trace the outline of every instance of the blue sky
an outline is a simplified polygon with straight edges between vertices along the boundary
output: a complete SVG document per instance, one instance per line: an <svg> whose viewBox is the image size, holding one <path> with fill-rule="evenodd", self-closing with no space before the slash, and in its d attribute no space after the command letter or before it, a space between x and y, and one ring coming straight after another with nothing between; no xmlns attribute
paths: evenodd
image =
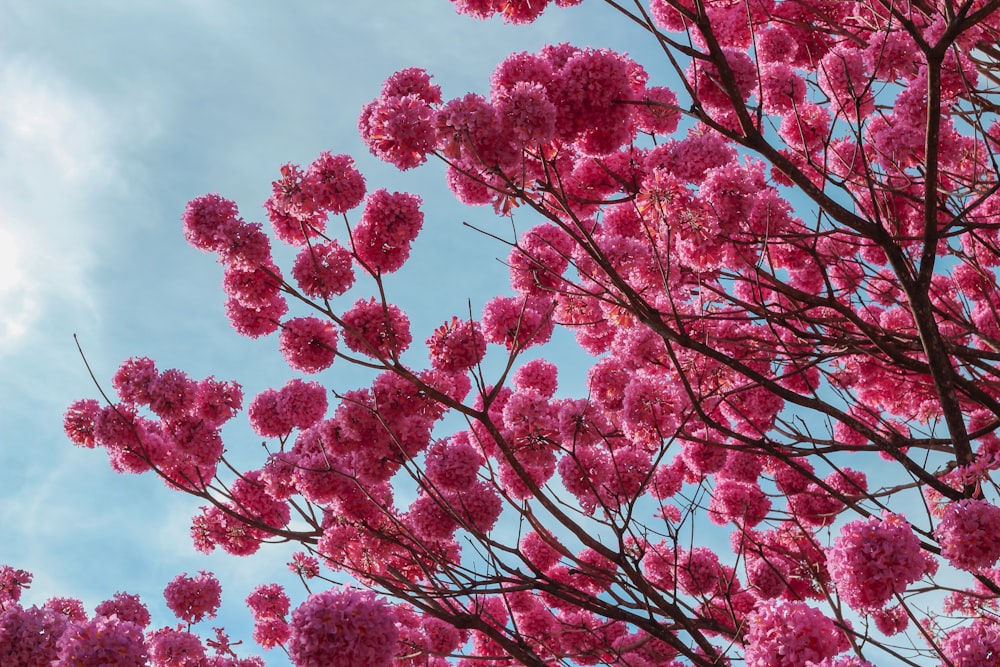
<svg viewBox="0 0 1000 667"><path fill-rule="evenodd" d="M8 0L0 6L0 330L0 561L36 574L26 603L40 603L52 594L79 597L89 609L119 590L142 594L160 625L172 622L162 602L162 588L176 573L212 569L223 582L225 600L220 622L249 643L249 619L241 601L256 583L289 580L284 566L289 550L268 547L251 559L196 554L188 537L189 520L199 504L149 477L123 477L111 472L103 453L73 448L61 432L62 412L73 399L97 395L73 342L76 333L99 379L106 383L122 358L149 355L163 368L179 367L196 376L240 381L249 397L290 377L273 340L245 341L230 330L222 312L221 271L214 261L185 245L178 218L189 198L214 191L237 201L246 219L260 220L271 182L284 162L309 163L321 150L354 154L370 186L418 192L425 200L426 225L406 274L390 283L391 297L408 310L418 342L470 300L474 311L506 286L506 272L496 259L505 250L460 224L465 220L484 226L503 224L486 209L463 209L455 203L434 166L402 174L372 160L355 133L358 111L391 72L409 66L427 67L448 98L486 89L489 73L506 54L561 41L626 50L643 41L641 33L594 1L570 10L552 9L530 29L458 17L447 0L384 0L380 2L284 3L244 0L183 1L117 0L71 3L48 0ZM262 461L259 444L241 421L226 440L234 459L254 467ZM350 369L336 367L323 379L340 390L359 386ZM655 74L650 61L633 48L633 55ZM287 664L279 654L269 654L268 664Z"/></svg>

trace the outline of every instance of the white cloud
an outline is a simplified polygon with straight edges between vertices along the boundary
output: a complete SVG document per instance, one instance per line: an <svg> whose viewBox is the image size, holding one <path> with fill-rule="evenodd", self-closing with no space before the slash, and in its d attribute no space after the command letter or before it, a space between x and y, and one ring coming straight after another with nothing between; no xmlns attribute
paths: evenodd
<svg viewBox="0 0 1000 667"><path fill-rule="evenodd" d="M73 304L86 308L92 306L86 279L87 269L92 265L96 247L101 241L95 222L101 218L94 203L122 192L122 163L116 156L116 149L122 142L123 127L112 122L112 117L95 97L40 66L15 57L0 67L0 87L5 93L0 99L0 179L5 185L5 193L0 205L0 354L12 350L47 310Z"/></svg>

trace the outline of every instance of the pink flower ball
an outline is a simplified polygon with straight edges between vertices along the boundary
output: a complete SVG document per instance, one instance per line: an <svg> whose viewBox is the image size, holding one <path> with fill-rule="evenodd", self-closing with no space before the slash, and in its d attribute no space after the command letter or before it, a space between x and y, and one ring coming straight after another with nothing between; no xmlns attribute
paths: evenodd
<svg viewBox="0 0 1000 667"><path fill-rule="evenodd" d="M406 350L412 341L409 320L403 311L391 304L382 304L373 298L368 301L362 299L356 302L353 308L344 313L342 317L345 326L344 341L348 348L356 352L372 357L392 358Z"/></svg>
<svg viewBox="0 0 1000 667"><path fill-rule="evenodd" d="M433 368L450 373L464 372L476 366L485 357L486 341L477 323L453 317L451 321L438 328L426 342L429 350L430 361Z"/></svg>
<svg viewBox="0 0 1000 667"><path fill-rule="evenodd" d="M193 633L165 627L147 635L147 644L152 667L198 667L204 664L205 657L205 649L199 637Z"/></svg>
<svg viewBox="0 0 1000 667"><path fill-rule="evenodd" d="M284 323L279 338L279 347L291 369L307 373L314 373L324 370L332 365L336 356L337 346L337 333L332 324L314 317L292 318Z"/></svg>
<svg viewBox="0 0 1000 667"><path fill-rule="evenodd" d="M132 622L144 629L150 624L151 616L146 606L137 595L119 592L114 595L112 599L102 602L95 607L95 615L108 617L115 616L120 620Z"/></svg>
<svg viewBox="0 0 1000 667"><path fill-rule="evenodd" d="M359 205L363 199L366 188L364 178L355 166L353 158L347 155L332 155L328 152L324 152L306 168L302 183L303 195L310 200L314 208L321 211L337 214L341 214Z"/></svg>
<svg viewBox="0 0 1000 667"><path fill-rule="evenodd" d="M334 240L327 243L310 245L302 248L296 257L292 270L292 274L304 294L314 298L329 299L344 293L353 285L355 278L351 253Z"/></svg>
<svg viewBox="0 0 1000 667"><path fill-rule="evenodd" d="M287 422L298 429L308 429L322 419L327 410L328 402L325 388L317 382L307 382L297 378L287 381L285 386L279 392L277 408Z"/></svg>
<svg viewBox="0 0 1000 667"><path fill-rule="evenodd" d="M75 667L133 667L147 664L148 657L142 630L137 624L101 616L89 621L82 621L71 624L60 637L58 643L58 660L56 664Z"/></svg>
<svg viewBox="0 0 1000 667"><path fill-rule="evenodd" d="M359 132L372 154L384 161L392 164L402 171L418 166L426 161L426 155L433 150L436 138L433 117L434 113L430 105L417 94L410 94L400 97L379 97L364 107L359 122Z"/></svg>
<svg viewBox="0 0 1000 667"><path fill-rule="evenodd" d="M941 546L941 555L957 568L969 571L976 571L994 566L1000 556L1000 508L984 500L970 498L951 503L944 509L944 514L934 533Z"/></svg>
<svg viewBox="0 0 1000 667"><path fill-rule="evenodd" d="M221 603L221 585L212 573L201 571L198 576L190 577L185 573L177 576L167 585L164 591L164 595L167 605L176 616L181 620L191 624L199 622L205 618L214 618Z"/></svg>
<svg viewBox="0 0 1000 667"><path fill-rule="evenodd" d="M295 667L389 667L397 651L398 634L392 609L384 600L376 598L373 592L345 589L331 590L312 595L301 605L292 612L291 634L286 647Z"/></svg>
<svg viewBox="0 0 1000 667"><path fill-rule="evenodd" d="M819 662L832 657L848 648L847 639L830 618L801 601L776 603L766 602L761 604L749 614L744 655L747 667L798 667Z"/></svg>
<svg viewBox="0 0 1000 667"><path fill-rule="evenodd" d="M369 196L359 223L351 233L357 258L372 270L381 273L391 273L401 268L409 256L410 246L422 227L424 214L419 209L422 200L418 196L406 193L392 193L380 188Z"/></svg>
<svg viewBox="0 0 1000 667"><path fill-rule="evenodd" d="M192 200L188 203L182 216L183 226L185 237L191 245L204 251L218 251L228 243L230 233L239 222L238 210L235 203L216 194L209 194Z"/></svg>
<svg viewBox="0 0 1000 667"><path fill-rule="evenodd" d="M862 612L881 610L897 593L905 592L907 586L925 574L927 566L919 541L906 520L900 515L884 511L882 519L874 517L849 523L842 528L841 533L828 553L828 570L840 596L852 609Z"/></svg>

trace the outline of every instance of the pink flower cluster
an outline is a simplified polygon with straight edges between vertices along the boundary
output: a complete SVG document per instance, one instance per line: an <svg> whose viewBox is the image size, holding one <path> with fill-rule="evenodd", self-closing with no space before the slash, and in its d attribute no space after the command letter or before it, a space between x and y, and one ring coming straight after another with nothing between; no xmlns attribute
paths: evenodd
<svg viewBox="0 0 1000 667"><path fill-rule="evenodd" d="M255 624L253 636L255 641L265 649L285 644L290 637L291 629L286 620L290 609L290 601L283 588L277 584L263 584L256 587L247 598L246 602L254 618Z"/></svg>
<svg viewBox="0 0 1000 667"><path fill-rule="evenodd" d="M44 665L59 667L235 667L263 667L263 661L255 657L239 658L220 629L216 629L218 640L204 639L190 632L166 627L149 631L150 613L137 596L119 592L111 599L97 604L92 617L88 617L79 599L52 597L41 607L24 608L14 601L0 609L0 663L5 667L38 667ZM165 595L171 608L179 604L185 621L208 610L203 600L193 604L187 599L192 593L178 591L179 577L166 588ZM30 580L30 574L15 570L18 580ZM214 656L210 658L206 646L214 648ZM0 572L7 573L8 565L0 566Z"/></svg>
<svg viewBox="0 0 1000 667"><path fill-rule="evenodd" d="M968 498L949 503L945 508L934 534L941 545L941 555L957 568L973 572L994 566L1000 557L1000 507L985 500Z"/></svg>
<svg viewBox="0 0 1000 667"><path fill-rule="evenodd" d="M398 632L392 608L372 593L345 588L314 594L291 613L291 634L287 644L289 656L297 667L388 667L397 653Z"/></svg>
<svg viewBox="0 0 1000 667"><path fill-rule="evenodd" d="M817 664L832 664L822 662L846 650L848 646L847 637L832 621L818 610L800 601L779 602L762 602L748 615L748 629L745 640L744 658L748 667L798 667Z"/></svg>
<svg viewBox="0 0 1000 667"><path fill-rule="evenodd" d="M221 604L221 586L217 578L211 573L203 571L193 578L185 574L178 575L167 586L164 591L164 595L167 605L179 619L189 624L195 624L206 618L213 618Z"/></svg>
<svg viewBox="0 0 1000 667"><path fill-rule="evenodd" d="M64 416L64 430L76 445L92 448L99 445L106 449L113 468L119 472L141 473L154 468L162 474L167 483L179 488L203 488L213 476L223 450L220 429L242 406L243 394L238 384L207 378L198 382L179 370L158 371L148 357L125 360L111 381L123 402L103 407L95 400L87 399L74 402ZM159 419L152 419L139 414L139 408L147 408Z"/></svg>
<svg viewBox="0 0 1000 667"><path fill-rule="evenodd" d="M903 516L884 511L881 519L873 517L865 521L854 521L844 526L828 553L828 571L839 595L852 609L863 612L879 611L895 596L904 592L909 584L919 579L927 571L928 565L919 540Z"/></svg>

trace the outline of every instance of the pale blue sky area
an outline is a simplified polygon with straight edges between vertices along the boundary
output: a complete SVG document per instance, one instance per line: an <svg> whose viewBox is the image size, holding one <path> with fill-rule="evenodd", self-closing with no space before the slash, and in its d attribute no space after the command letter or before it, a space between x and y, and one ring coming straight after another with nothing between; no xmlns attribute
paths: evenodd
<svg viewBox="0 0 1000 667"><path fill-rule="evenodd" d="M458 17L447 0L384 0L380 2L275 3L262 0L94 1L8 0L0 5L0 528L0 561L35 572L27 603L40 603L50 595L75 596L92 606L120 590L142 594L160 625L173 621L162 604L162 588L178 572L212 569L224 583L224 606L220 622L249 644L249 618L242 600L256 582L289 581L284 565L289 550L273 547L248 560L196 554L188 537L189 518L199 505L148 476L126 477L112 473L102 452L73 448L61 432L62 412L73 399L98 395L73 344L76 332L100 380L107 381L123 358L150 355L162 368L179 367L198 378L209 375L241 382L249 397L290 377L272 338L254 342L232 333L222 313L221 271L214 261L185 245L178 220L187 200L210 191L237 200L246 219L260 220L271 182L284 162L309 163L321 150L354 154L372 189L410 190L424 196L426 224L406 273L389 282L390 298L407 308L417 342L455 313L477 312L487 298L506 289L506 270L494 259L506 250L460 224L505 225L487 209L464 209L455 203L435 166L401 174L372 160L356 135L359 108L376 95L384 77L406 66L427 67L448 98L486 89L489 73L506 54L560 41L629 51L655 74L652 60L641 56L642 33L596 1L568 10L552 9L530 29ZM226 440L233 458L255 468L263 460L260 446L241 418ZM349 369L335 366L322 379L342 391L359 385ZM562 376L563 383L582 379L569 369ZM267 663L288 664L274 652Z"/></svg>

